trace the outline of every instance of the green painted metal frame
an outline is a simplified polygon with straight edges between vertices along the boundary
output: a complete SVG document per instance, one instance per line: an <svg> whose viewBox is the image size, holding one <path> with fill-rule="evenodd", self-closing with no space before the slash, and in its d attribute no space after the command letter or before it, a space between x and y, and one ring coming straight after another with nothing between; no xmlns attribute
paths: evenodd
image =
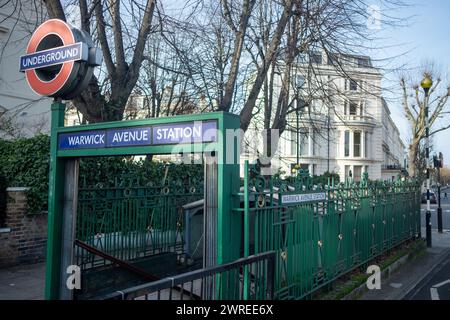
<svg viewBox="0 0 450 320"><path fill-rule="evenodd" d="M65 104L58 102L54 102L51 107L51 140L50 163L49 190L48 235L45 298L50 299L58 299L61 273L61 236L62 224L64 173L65 159L72 158L110 156L144 155L149 154L170 154L175 150L179 153L207 153L212 152L216 153L218 163L217 186L218 190L217 207L218 222L217 231L217 265L239 258L240 240L234 236L233 230L240 230L240 218L232 213L233 208L236 207L235 199L231 201L232 195L239 187L239 157L238 144L233 141L228 141L229 137L224 131L228 129L238 130L240 126L239 116L223 112L219 112L190 115L182 115L174 117L159 118L101 123L68 127L64 127ZM220 134L216 142L198 144L168 145L108 148L96 149L58 150L58 133L78 132L92 130L117 128L188 122L202 120L217 120ZM231 163L226 163L227 155L227 144L230 151L230 143L236 159ZM233 136L233 140L237 139Z"/></svg>

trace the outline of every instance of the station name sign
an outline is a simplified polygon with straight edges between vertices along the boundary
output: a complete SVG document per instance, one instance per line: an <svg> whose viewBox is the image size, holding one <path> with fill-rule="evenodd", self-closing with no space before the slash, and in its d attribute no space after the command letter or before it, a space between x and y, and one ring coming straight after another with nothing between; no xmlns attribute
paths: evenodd
<svg viewBox="0 0 450 320"><path fill-rule="evenodd" d="M102 130L96 130L66 133L60 133L58 137L58 150L70 150L96 148L139 146L187 143L200 143L213 142L217 141L217 121L212 121L196 121L172 124L166 124L150 126L142 126L123 128L117 128Z"/></svg>
<svg viewBox="0 0 450 320"><path fill-rule="evenodd" d="M326 193L324 192L316 192L312 193L292 194L290 194L282 195L281 200L282 204L296 204L314 202L318 202L325 201L326 199Z"/></svg>

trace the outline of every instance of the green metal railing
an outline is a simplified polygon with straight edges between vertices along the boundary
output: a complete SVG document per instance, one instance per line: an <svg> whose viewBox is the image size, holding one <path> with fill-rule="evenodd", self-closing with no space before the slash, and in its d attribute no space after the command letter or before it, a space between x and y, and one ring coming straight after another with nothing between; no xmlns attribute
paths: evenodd
<svg viewBox="0 0 450 320"><path fill-rule="evenodd" d="M246 300L271 300L273 296L274 267L275 252L267 252L239 259L232 262L193 271L181 274L114 292L97 298L103 300L198 300L241 300L245 298ZM243 279L251 279L245 285ZM244 292L247 292L247 296L245 297Z"/></svg>
<svg viewBox="0 0 450 320"><path fill-rule="evenodd" d="M234 211L243 214L244 231L242 244L244 256L276 250L275 283L275 299L301 299L309 296L316 290L354 269L408 240L417 237L420 233L420 187L415 181L369 182L366 174L360 183L349 181L336 185L332 180L325 186L313 184L308 172L299 171L295 181L289 184L278 178L261 176L254 168L249 170L246 162L244 182L244 191L235 195L244 200L244 204Z"/></svg>
<svg viewBox="0 0 450 320"><path fill-rule="evenodd" d="M181 253L183 249L183 218L182 205L203 198L203 181L192 180L188 181L173 180L160 185L153 185L151 181L144 181L135 178L131 175L121 175L110 185L97 184L92 186L82 184L78 192L78 205L76 229L76 239L112 256L125 261L165 252L172 252ZM102 259L77 246L75 255L77 265L81 266L83 270L111 263Z"/></svg>

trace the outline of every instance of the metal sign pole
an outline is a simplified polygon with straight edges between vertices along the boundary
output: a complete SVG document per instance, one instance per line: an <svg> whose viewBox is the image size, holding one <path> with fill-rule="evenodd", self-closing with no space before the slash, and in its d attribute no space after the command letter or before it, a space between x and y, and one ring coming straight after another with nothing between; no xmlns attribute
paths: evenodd
<svg viewBox="0 0 450 320"><path fill-rule="evenodd" d="M50 155L49 195L48 200L48 238L47 245L46 270L45 299L59 299L59 289L61 270L61 246L62 224L62 212L64 195L62 187L64 184L64 160L57 157L58 145L58 140L57 129L64 126L64 120L65 104L56 100L51 106L51 132Z"/></svg>

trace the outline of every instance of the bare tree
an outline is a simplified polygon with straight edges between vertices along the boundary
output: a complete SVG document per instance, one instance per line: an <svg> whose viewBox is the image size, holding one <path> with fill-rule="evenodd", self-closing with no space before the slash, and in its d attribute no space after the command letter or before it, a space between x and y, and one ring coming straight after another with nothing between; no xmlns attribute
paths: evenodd
<svg viewBox="0 0 450 320"><path fill-rule="evenodd" d="M104 1L100 0L78 0L82 29L91 34L101 47L106 68L105 80L100 85L98 77L93 77L87 89L79 96L74 99L73 103L89 122L96 122L108 120L118 120L122 119L127 101L138 80L142 63L144 59L144 49L151 32L153 18L157 0L149 0L142 4L132 1L127 2L115 0ZM60 0L43 0L47 9L50 18L58 18L66 21L66 14Z"/></svg>
<svg viewBox="0 0 450 320"><path fill-rule="evenodd" d="M420 173L421 163L421 145L426 135L424 95L418 84L421 80L408 78L403 75L400 79L400 85L402 93L402 102L404 115L408 121L411 128L411 135L408 153L409 163L409 174L412 176L418 176ZM435 71L426 71L424 74L436 79L434 84L429 93L429 136L432 137L437 133L446 130L450 128L450 124L443 121L444 117L450 112L448 101L450 94L450 86L446 86Z"/></svg>

